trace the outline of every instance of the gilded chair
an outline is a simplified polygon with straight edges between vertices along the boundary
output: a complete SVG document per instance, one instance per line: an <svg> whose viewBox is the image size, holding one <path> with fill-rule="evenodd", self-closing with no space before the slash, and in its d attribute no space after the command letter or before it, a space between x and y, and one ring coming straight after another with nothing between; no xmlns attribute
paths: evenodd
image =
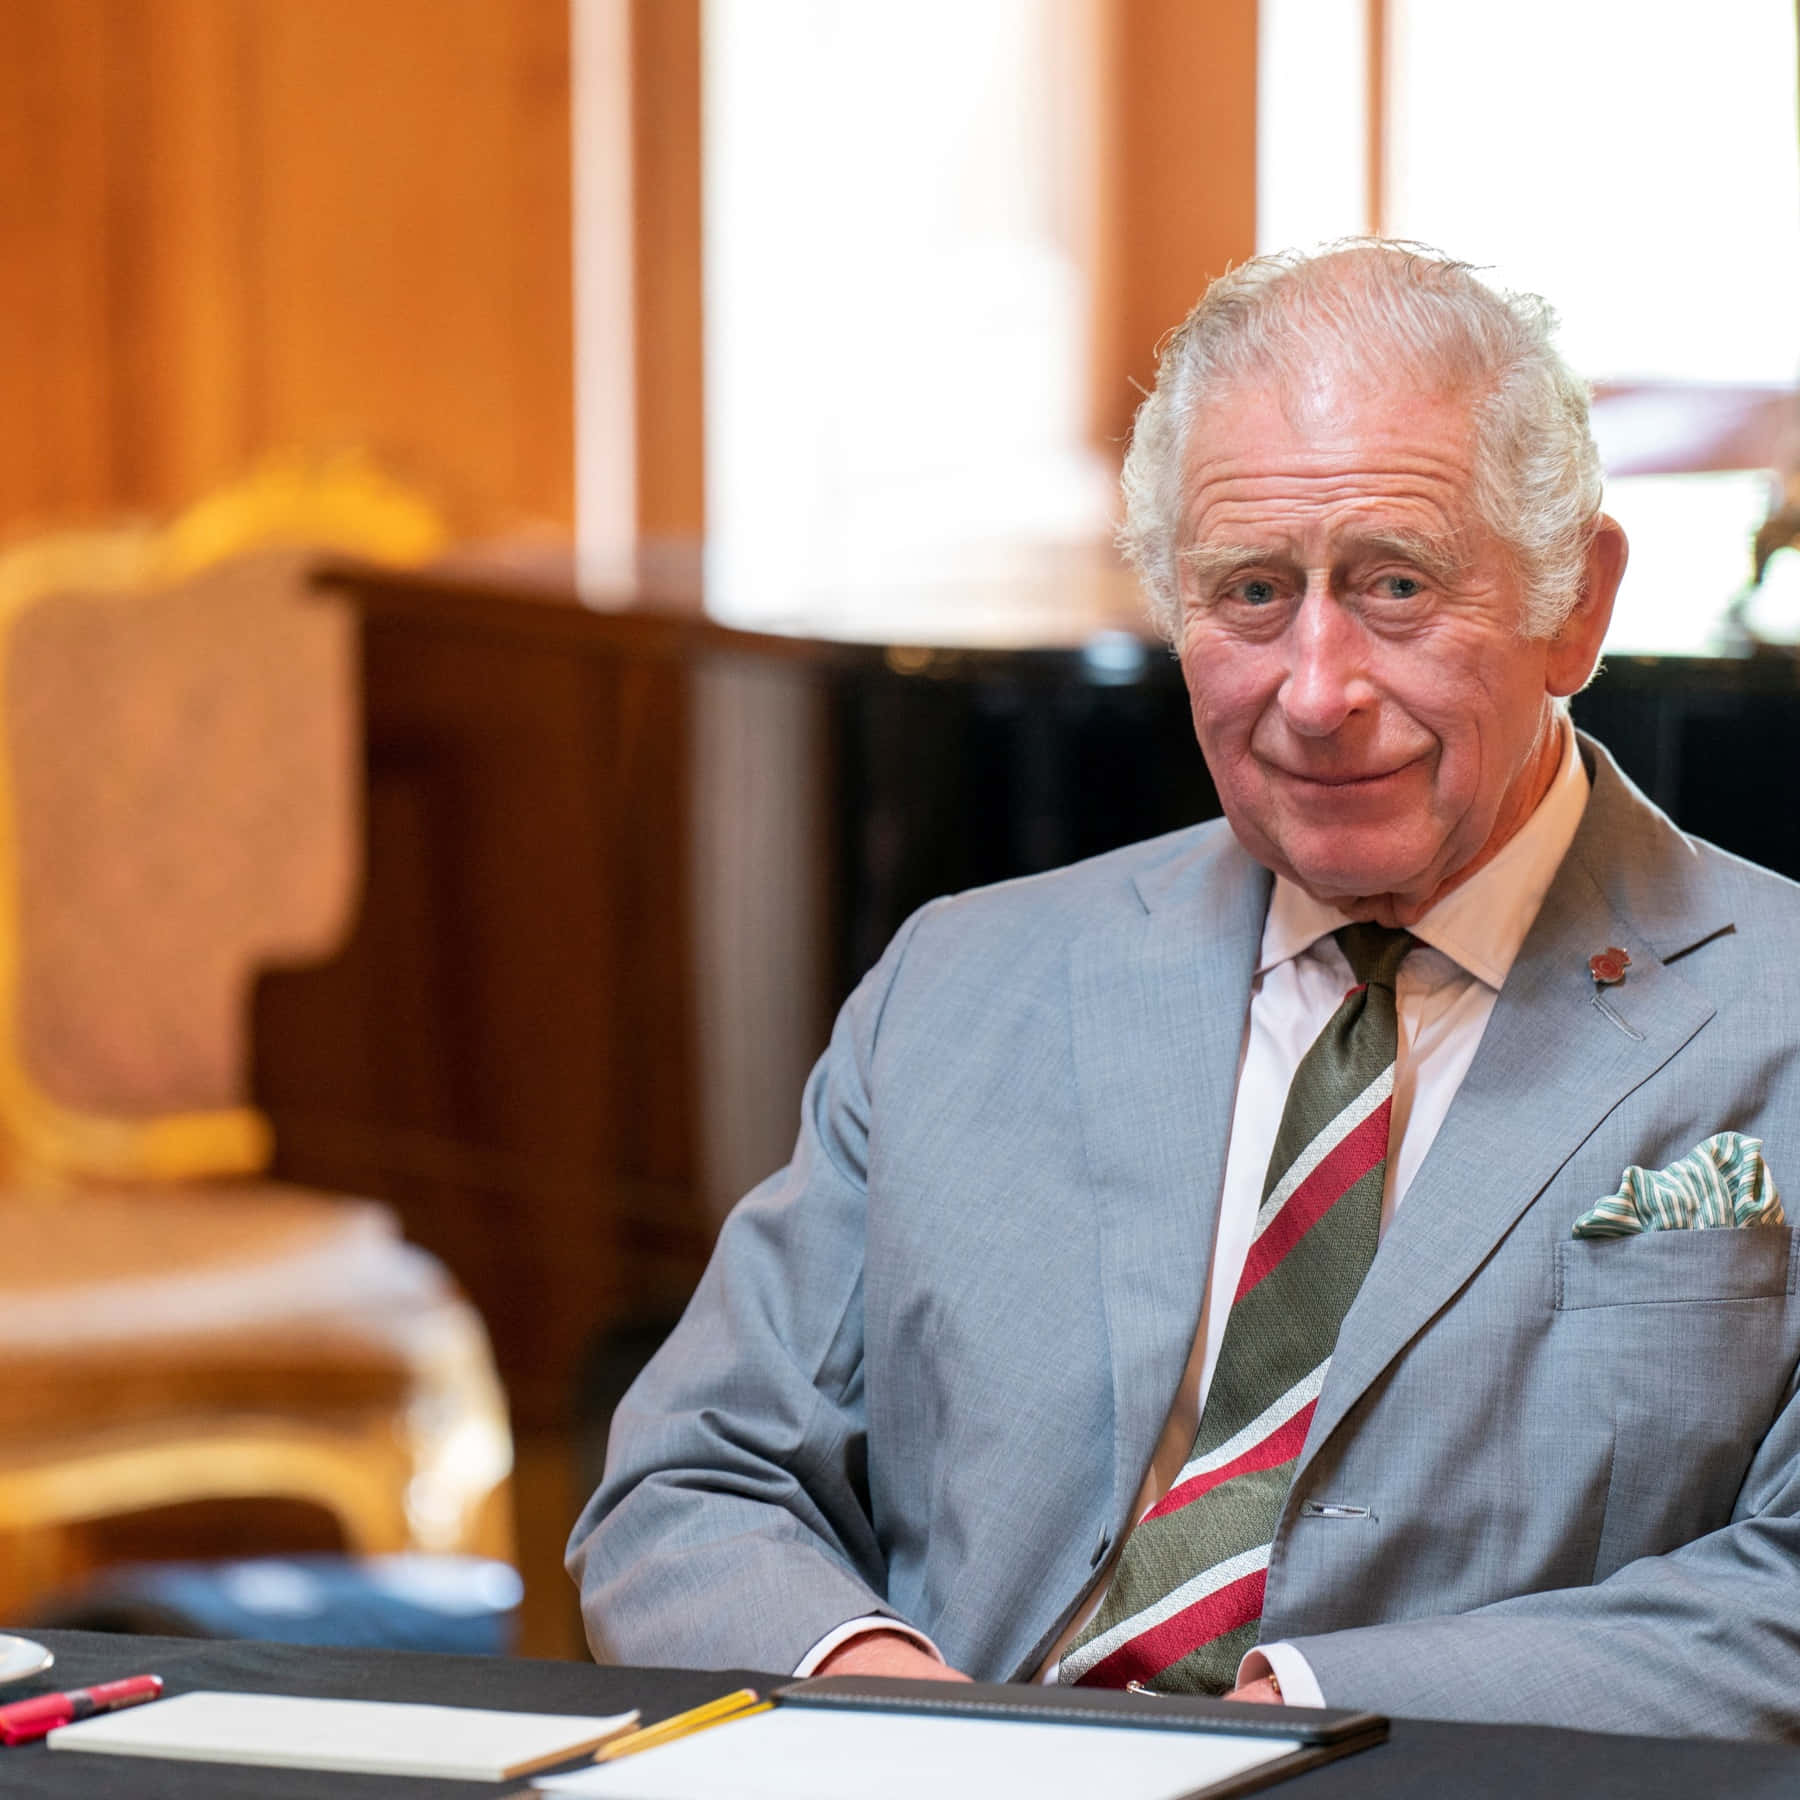
<svg viewBox="0 0 1800 1800"><path fill-rule="evenodd" d="M352 1551L457 1550L510 1555L509 1428L483 1325L440 1265L402 1239L385 1208L264 1180L271 1137L248 1101L248 1000L257 968L325 956L348 928L358 884L360 766L352 620L304 590L307 554L325 548L402 561L431 554L443 537L434 515L360 461L278 464L168 525L43 539L0 552L0 1235L0 1616L81 1570L91 1522L194 1502L301 1501L324 1511Z"/></svg>

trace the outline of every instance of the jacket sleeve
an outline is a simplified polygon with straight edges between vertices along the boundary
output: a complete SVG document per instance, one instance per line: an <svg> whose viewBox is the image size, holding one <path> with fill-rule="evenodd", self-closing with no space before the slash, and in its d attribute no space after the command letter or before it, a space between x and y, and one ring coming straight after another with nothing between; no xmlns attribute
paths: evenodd
<svg viewBox="0 0 1800 1800"><path fill-rule="evenodd" d="M886 1615L884 1557L868 1509L863 1369L863 1258L871 1061L884 1005L918 922L915 916L847 1002L805 1091L801 1126L792 1161L738 1204L721 1231L711 1262L681 1322L615 1413L604 1480L575 1526L567 1555L596 1657L648 1664L791 1669L830 1629L860 1615Z"/></svg>
<svg viewBox="0 0 1800 1800"><path fill-rule="evenodd" d="M1632 1562L1595 1585L1525 1594L1469 1612L1290 1638L1315 1672L1328 1705L1364 1706L1411 1717L1545 1724L1594 1731L1795 1740L1800 1735L1800 1404L1791 1394L1751 1465L1729 1525L1677 1548Z"/></svg>

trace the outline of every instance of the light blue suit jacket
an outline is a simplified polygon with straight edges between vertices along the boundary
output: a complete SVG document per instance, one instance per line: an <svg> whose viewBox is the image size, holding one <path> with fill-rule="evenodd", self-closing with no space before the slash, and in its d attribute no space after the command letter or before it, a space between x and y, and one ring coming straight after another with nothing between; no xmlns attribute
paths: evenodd
<svg viewBox="0 0 1800 1800"><path fill-rule="evenodd" d="M1190 1351L1206 1281L1246 1008L1271 878L1213 824L1038 878L935 902L912 919L846 1005L809 1086L794 1160L735 1209L686 1318L617 1415L606 1479L577 1526L570 1551L595 1652L633 1661L788 1668L838 1622L871 1611L909 1619L977 1677L1028 1676L1096 1578L1123 1528ZM1346 1321L1271 1552L1263 1636L1297 1641L1331 1701L1406 1713L1676 1734L1800 1736L1800 1314L1792 1231L1758 1228L1576 1242L1570 1226L1631 1164L1664 1165L1725 1128L1755 1135L1800 1201L1800 888L1679 834L1585 741L1595 785L1581 828L1497 1003L1475 1061ZM1611 943L1631 953L1628 978L1598 1002L1586 959ZM1318 1501L1368 1510L1361 1519L1309 1515Z"/></svg>

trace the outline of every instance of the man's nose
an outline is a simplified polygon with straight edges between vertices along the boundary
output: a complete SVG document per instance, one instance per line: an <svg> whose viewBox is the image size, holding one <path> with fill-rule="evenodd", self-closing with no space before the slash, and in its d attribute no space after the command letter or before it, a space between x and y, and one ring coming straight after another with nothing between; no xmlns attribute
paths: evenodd
<svg viewBox="0 0 1800 1800"><path fill-rule="evenodd" d="M1309 590L1288 628L1288 670L1279 695L1283 715L1290 728L1303 737L1324 737L1336 732L1370 698L1371 690L1366 664L1367 641L1361 625L1332 594L1315 586Z"/></svg>

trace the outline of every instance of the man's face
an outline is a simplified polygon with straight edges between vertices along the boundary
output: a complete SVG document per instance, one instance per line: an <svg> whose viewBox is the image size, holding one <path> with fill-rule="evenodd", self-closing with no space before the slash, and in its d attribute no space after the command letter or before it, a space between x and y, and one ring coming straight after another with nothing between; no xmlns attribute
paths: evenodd
<svg viewBox="0 0 1800 1800"><path fill-rule="evenodd" d="M1552 696L1584 681L1599 641L1585 606L1559 639L1531 641L1518 635L1522 594L1508 554L1470 505L1473 441L1466 402L1399 386L1385 393L1315 370L1288 395L1245 387L1209 408L1188 448L1180 653L1198 737L1235 835L1265 865L1356 915L1404 925L1499 848L1536 806L1555 768Z"/></svg>

